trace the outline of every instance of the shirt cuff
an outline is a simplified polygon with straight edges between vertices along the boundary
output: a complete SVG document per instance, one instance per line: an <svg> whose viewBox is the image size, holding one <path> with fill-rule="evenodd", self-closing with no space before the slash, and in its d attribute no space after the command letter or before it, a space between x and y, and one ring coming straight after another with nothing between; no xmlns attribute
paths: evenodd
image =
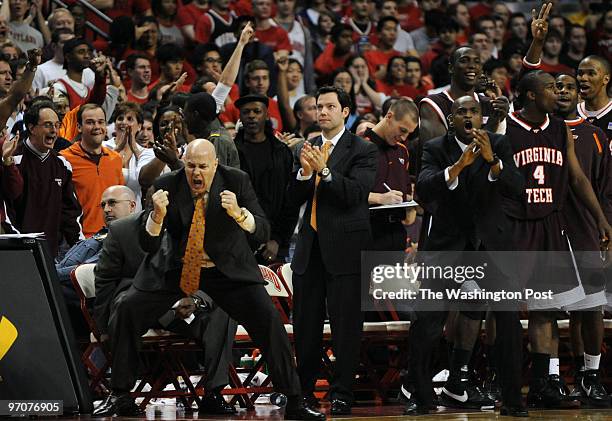
<svg viewBox="0 0 612 421"><path fill-rule="evenodd" d="M449 184L450 176L449 171L450 167L447 167L444 171L444 175L447 186L449 190L453 190L457 188L459 179L458 177L453 180L453 182Z"/></svg>
<svg viewBox="0 0 612 421"><path fill-rule="evenodd" d="M223 106L226 99L230 92L232 87L219 82L216 86L211 96L215 99L216 105L216 112L219 113Z"/></svg>
<svg viewBox="0 0 612 421"><path fill-rule="evenodd" d="M491 168L488 175L488 179L490 182L494 182L498 180L498 177L493 176L492 169L493 168ZM504 170L503 169L503 164L501 160L499 160L500 171Z"/></svg>
<svg viewBox="0 0 612 421"><path fill-rule="evenodd" d="M541 65L541 59L536 63L531 63L526 60L526 57L524 57L523 60L523 64L526 68L531 69L536 69L540 67Z"/></svg>
<svg viewBox="0 0 612 421"><path fill-rule="evenodd" d="M246 208L245 212L247 215L246 219L241 223L239 223L239 226L244 230L252 234L255 232L256 228L255 219L252 213L247 209Z"/></svg>
<svg viewBox="0 0 612 421"><path fill-rule="evenodd" d="M152 217L152 212L151 212L148 217L146 224L146 231L152 236L159 236L161 232L162 225L155 222Z"/></svg>
<svg viewBox="0 0 612 421"><path fill-rule="evenodd" d="M302 168L300 168L297 174L297 180L299 181L303 181L310 180L312 177L312 173L311 175L307 177L302 175Z"/></svg>

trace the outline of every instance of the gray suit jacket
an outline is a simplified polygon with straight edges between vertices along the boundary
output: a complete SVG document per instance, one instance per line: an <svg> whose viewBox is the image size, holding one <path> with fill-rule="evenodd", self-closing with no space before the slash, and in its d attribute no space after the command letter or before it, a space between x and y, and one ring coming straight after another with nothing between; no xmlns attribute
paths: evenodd
<svg viewBox="0 0 612 421"><path fill-rule="evenodd" d="M138 234L142 218L145 212L140 212L115 221L110 224L108 234L103 244L99 259L94 271L96 296L94 306L94 318L99 329L104 333L107 329L110 312L111 304L118 293L129 288L137 271L145 256L145 252L141 249L138 239Z"/></svg>

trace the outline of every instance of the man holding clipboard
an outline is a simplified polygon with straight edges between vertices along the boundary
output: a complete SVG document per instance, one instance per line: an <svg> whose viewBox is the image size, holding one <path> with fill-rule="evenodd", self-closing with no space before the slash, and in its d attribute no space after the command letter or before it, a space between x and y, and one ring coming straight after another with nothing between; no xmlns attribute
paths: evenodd
<svg viewBox="0 0 612 421"><path fill-rule="evenodd" d="M407 206L400 206L391 208L371 209L378 206L399 205L408 201L408 197L411 193L411 188L408 171L408 150L402 143L406 138L418 126L418 108L412 100L406 99L400 99L393 103L385 116L375 127L366 130L364 137L374 143L378 149L377 173L374 187L367 198L371 208L370 215L372 230L372 241L368 250L387 251L403 251L406 246L406 232L401 221L405 219Z"/></svg>

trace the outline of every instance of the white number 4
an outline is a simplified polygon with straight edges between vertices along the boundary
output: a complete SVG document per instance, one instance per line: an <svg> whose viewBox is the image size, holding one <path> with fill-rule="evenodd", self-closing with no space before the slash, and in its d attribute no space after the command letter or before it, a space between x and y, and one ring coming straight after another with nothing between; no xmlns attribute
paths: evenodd
<svg viewBox="0 0 612 421"><path fill-rule="evenodd" d="M535 169L533 175L533 177L539 182L537 183L541 185L545 184L545 180L544 167L543 165L538 165Z"/></svg>

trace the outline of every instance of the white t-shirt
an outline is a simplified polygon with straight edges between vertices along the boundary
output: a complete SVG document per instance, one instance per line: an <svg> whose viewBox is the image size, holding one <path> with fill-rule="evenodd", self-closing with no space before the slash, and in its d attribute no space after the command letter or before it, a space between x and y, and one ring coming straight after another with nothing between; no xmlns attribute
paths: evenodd
<svg viewBox="0 0 612 421"><path fill-rule="evenodd" d="M83 74L82 81L83 83L79 83L65 76L60 79L70 85L81 98L85 98L88 94L88 91L92 89L94 85L95 81L95 76L90 80L85 80L84 76ZM63 94L67 96L67 92L65 87L62 83L56 82L53 86L54 90Z"/></svg>
<svg viewBox="0 0 612 421"><path fill-rule="evenodd" d="M9 30L9 36L16 46L24 52L24 53L31 49L38 48L43 48L44 44L43 37L41 33L30 25L24 23L8 22Z"/></svg>
<svg viewBox="0 0 612 421"><path fill-rule="evenodd" d="M53 58L39 65L35 74L32 85L33 89L40 89L47 88L50 82L54 82L66 75L66 70L61 63L57 63ZM91 69L87 68L83 70L82 79L82 83L87 86L94 86L95 74Z"/></svg>

